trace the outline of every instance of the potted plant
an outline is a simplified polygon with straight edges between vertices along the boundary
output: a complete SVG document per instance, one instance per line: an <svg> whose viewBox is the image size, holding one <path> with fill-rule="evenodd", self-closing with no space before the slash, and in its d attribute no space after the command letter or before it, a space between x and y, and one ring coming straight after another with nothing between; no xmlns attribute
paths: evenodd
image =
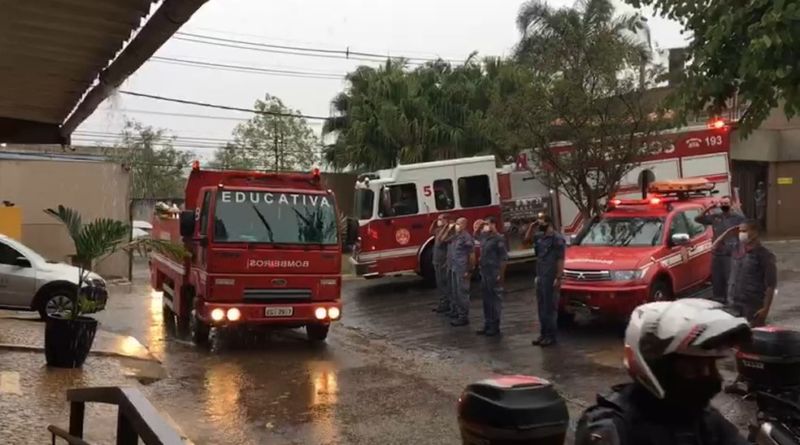
<svg viewBox="0 0 800 445"><path fill-rule="evenodd" d="M75 210L59 205L57 209L44 209L45 213L60 221L66 228L73 243L75 252L72 256L72 263L77 269L77 288L71 297L72 303L66 311L46 317L45 336L45 352L47 364L55 367L76 368L82 366L90 351L95 335L98 322L85 314L96 312L99 304L99 294L106 291L97 285L98 277L91 271L99 263L118 251L145 250L152 250L175 257L181 257L186 254L183 247L166 241L143 238L131 240L131 227L123 222L106 218L98 218L84 225L80 214Z"/></svg>

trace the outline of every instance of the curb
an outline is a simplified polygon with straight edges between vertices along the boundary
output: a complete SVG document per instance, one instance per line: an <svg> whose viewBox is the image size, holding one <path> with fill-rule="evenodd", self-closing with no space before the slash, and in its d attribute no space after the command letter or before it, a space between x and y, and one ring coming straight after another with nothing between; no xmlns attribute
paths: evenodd
<svg viewBox="0 0 800 445"><path fill-rule="evenodd" d="M146 362L152 362L162 364L158 359L151 355L151 358L144 358L122 354L116 352L99 350L99 351L91 350L89 355L109 357L122 358ZM35 352L44 352L44 348L39 346L23 345L0 343L0 350Z"/></svg>

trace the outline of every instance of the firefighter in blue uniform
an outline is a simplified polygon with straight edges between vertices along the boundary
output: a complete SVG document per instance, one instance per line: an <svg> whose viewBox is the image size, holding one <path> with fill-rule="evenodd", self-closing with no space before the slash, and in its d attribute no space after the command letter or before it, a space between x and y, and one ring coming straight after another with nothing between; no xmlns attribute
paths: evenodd
<svg viewBox="0 0 800 445"><path fill-rule="evenodd" d="M431 235L434 237L433 258L433 264L435 273L437 289L440 296L438 305L432 311L439 313L449 313L452 309L449 285L449 269L447 263L447 248L448 244L444 239L449 226L451 222L446 215L440 214L432 224L430 230Z"/></svg>
<svg viewBox="0 0 800 445"><path fill-rule="evenodd" d="M525 243L533 245L536 255L536 294L540 327L540 336L531 342L534 346L548 347L554 345L557 341L558 302L561 283L563 277L566 242L563 236L554 229L550 215L540 213L536 221L530 225L525 234Z"/></svg>
<svg viewBox="0 0 800 445"><path fill-rule="evenodd" d="M480 252L479 267L481 279L481 290L483 303L484 321L484 328L475 332L479 335L494 336L500 335L500 322L502 307L502 300L503 286L506 263L508 257L505 237L497 231L496 221L492 216L483 221L476 236L480 243Z"/></svg>
<svg viewBox="0 0 800 445"><path fill-rule="evenodd" d="M450 227L443 239L447 244L447 263L450 273L450 291L452 310L449 315L453 319L450 324L455 327L469 325L469 294L471 278L474 267L474 239L467 229L467 219L462 217L457 219L456 223Z"/></svg>
<svg viewBox="0 0 800 445"><path fill-rule="evenodd" d="M718 206L707 207L701 215L696 217L694 221L707 226L711 224L715 243L712 254L711 276L712 280L712 297L715 301L725 304L727 299L728 281L731 268L731 255L737 249L738 239L735 234L729 230L745 221L744 216L739 212L732 209L730 196L726 196L720 199ZM717 207L722 211L716 214L708 214Z"/></svg>

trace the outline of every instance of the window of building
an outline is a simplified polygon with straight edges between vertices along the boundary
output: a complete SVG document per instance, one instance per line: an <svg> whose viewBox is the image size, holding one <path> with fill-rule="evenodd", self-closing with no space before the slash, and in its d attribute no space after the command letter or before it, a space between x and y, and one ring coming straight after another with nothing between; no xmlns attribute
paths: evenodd
<svg viewBox="0 0 800 445"><path fill-rule="evenodd" d="M418 213L418 199L417 197L416 184L402 184L382 187L380 202L380 217L386 217L413 215Z"/></svg>
<svg viewBox="0 0 800 445"><path fill-rule="evenodd" d="M433 182L433 186L436 209L440 211L452 210L455 206L452 179L440 179Z"/></svg>
<svg viewBox="0 0 800 445"><path fill-rule="evenodd" d="M490 181L488 175L479 175L477 176L462 177L458 179L459 199L462 208L468 208L486 206L491 205L491 192Z"/></svg>

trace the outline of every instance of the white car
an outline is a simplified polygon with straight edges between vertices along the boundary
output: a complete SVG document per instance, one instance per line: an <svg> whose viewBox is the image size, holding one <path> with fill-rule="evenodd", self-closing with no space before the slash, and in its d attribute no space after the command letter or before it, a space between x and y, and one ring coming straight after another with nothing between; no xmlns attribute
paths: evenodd
<svg viewBox="0 0 800 445"><path fill-rule="evenodd" d="M0 308L9 309L38 311L43 318L50 314L65 312L71 310L79 279L79 268L67 264L49 262L36 252L17 241L0 233ZM96 273L90 272L83 286L85 295L96 302L96 311L103 310L107 301L106 282Z"/></svg>

